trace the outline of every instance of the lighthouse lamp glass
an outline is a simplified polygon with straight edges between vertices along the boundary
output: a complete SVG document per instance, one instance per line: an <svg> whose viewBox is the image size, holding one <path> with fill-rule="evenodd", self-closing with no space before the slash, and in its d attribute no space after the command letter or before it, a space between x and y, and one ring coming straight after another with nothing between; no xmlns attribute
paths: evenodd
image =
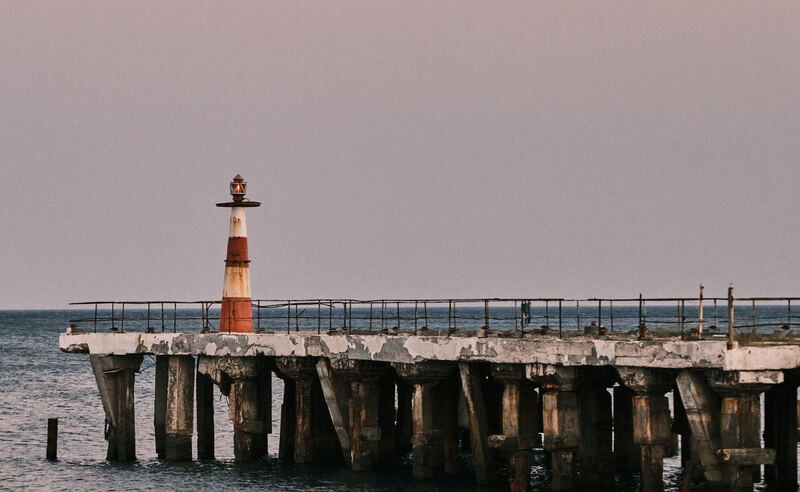
<svg viewBox="0 0 800 492"><path fill-rule="evenodd" d="M244 196L246 193L246 187L247 183L243 181L231 181L230 186L230 191L231 195L236 196Z"/></svg>

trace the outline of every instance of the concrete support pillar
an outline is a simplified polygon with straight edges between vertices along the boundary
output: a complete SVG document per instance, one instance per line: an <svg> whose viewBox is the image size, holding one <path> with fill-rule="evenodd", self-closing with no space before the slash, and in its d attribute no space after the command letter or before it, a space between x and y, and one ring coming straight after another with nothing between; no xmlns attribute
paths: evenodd
<svg viewBox="0 0 800 492"><path fill-rule="evenodd" d="M237 462L246 462L259 460L267 454L267 435L271 429L271 402L263 400L271 399L269 391L265 391L265 385L271 385L271 378L267 359L256 357L213 357L201 356L198 365L198 371L210 377L219 386L221 393L229 397L229 414L234 430L234 454Z"/></svg>
<svg viewBox="0 0 800 492"><path fill-rule="evenodd" d="M623 385L614 386L613 394L614 416L614 462L616 471L626 473L638 471L641 459L640 450L633 440L633 401L634 392Z"/></svg>
<svg viewBox="0 0 800 492"><path fill-rule="evenodd" d="M280 420L280 431L279 452L278 456L280 460L290 461L294 459L295 424L296 424L295 413L295 403L296 399L295 382L293 379L284 376L283 380L284 386Z"/></svg>
<svg viewBox="0 0 800 492"><path fill-rule="evenodd" d="M691 433L685 408L679 391L676 387L673 391L673 432L680 436L681 462L682 466L686 468L690 461L694 459L692 455Z"/></svg>
<svg viewBox="0 0 800 492"><path fill-rule="evenodd" d="M351 451L352 461L352 467L353 471L369 470L376 464L379 452L379 446L381 435L381 430L379 426L379 391L378 378L362 373L360 380L351 381L351 403L352 447Z"/></svg>
<svg viewBox="0 0 800 492"><path fill-rule="evenodd" d="M723 396L721 403L720 426L720 442L721 448L760 448L760 399L758 393L745 393L742 394ZM752 490L754 480L760 481L760 471L758 466L738 466L732 463L728 465L727 477L734 485L742 490Z"/></svg>
<svg viewBox="0 0 800 492"><path fill-rule="evenodd" d="M579 486L577 462L578 449L580 444L581 419L579 397L576 386L578 373L577 368L536 364L528 366L528 378L539 383L542 391L544 448L551 453L552 477L552 489L556 491L564 491L577 490Z"/></svg>
<svg viewBox="0 0 800 492"><path fill-rule="evenodd" d="M311 416L314 456L314 460L327 460L331 458L335 459L342 455L335 428L332 423L321 387L319 380L314 376L311 385Z"/></svg>
<svg viewBox="0 0 800 492"><path fill-rule="evenodd" d="M640 446L641 452L641 482L643 491L663 491L663 460L671 443L671 419L666 396L653 393L646 393L633 396L634 436L634 442Z"/></svg>
<svg viewBox="0 0 800 492"><path fill-rule="evenodd" d="M436 399L435 406L434 424L436 428L441 430L442 448L444 463L444 473L448 475L457 475L459 471L459 465L458 402L460 391L457 374L452 373L447 379L440 383L434 395Z"/></svg>
<svg viewBox="0 0 800 492"><path fill-rule="evenodd" d="M526 491L529 487L532 448L536 445L536 439L535 432L538 426L537 420L538 414L538 398L533 383L527 380L524 366L515 364L492 365L492 376L503 384L502 403L502 435L489 436L490 445L503 450L508 458L508 480L510 491Z"/></svg>
<svg viewBox="0 0 800 492"><path fill-rule="evenodd" d="M343 451L347 448L346 459L354 471L362 471L371 469L388 460L382 450L388 448L393 453L394 444L391 440L394 424L394 385L392 375L388 373L388 366L377 362L342 359L331 361L322 359L316 364L326 402ZM382 426L381 413L385 413ZM388 435L384 437L384 430Z"/></svg>
<svg viewBox="0 0 800 492"><path fill-rule="evenodd" d="M277 368L284 378L290 378L294 383L294 421L293 458L296 463L310 463L314 460L317 446L315 441L321 437L322 433L318 432L316 436L314 426L321 426L324 418L333 433L335 427L331 424L327 408L322 412L322 407L324 400L321 389L318 394L319 405L315 405L315 399L313 393L317 375L316 360L312 358L294 357L280 357L275 360ZM320 421L314 424L315 417ZM317 407L321 411L314 411ZM286 415L282 411L282 418Z"/></svg>
<svg viewBox="0 0 800 492"><path fill-rule="evenodd" d="M492 454L488 446L488 424L486 406L483 391L483 374L477 365L461 361L459 368L462 390L465 400L465 405L469 421L471 451L475 462L476 481L483 485L488 484L493 478L495 469Z"/></svg>
<svg viewBox="0 0 800 492"><path fill-rule="evenodd" d="M612 385L617 376L610 367L588 367L581 369L581 383L579 387L581 424L581 444L579 450L580 473L582 486L586 488L595 486L600 487L610 487L614 485L614 476L612 406L611 394L607 391L607 387Z"/></svg>
<svg viewBox="0 0 800 492"><path fill-rule="evenodd" d="M254 379L236 379L231 384L229 398L229 413L234 425L234 454L237 462L257 461L266 455L267 445L265 423L262 417L261 407L258 395L258 382Z"/></svg>
<svg viewBox="0 0 800 492"><path fill-rule="evenodd" d="M437 428L437 422L435 418L435 412L446 412L447 409L436 407L444 402L434 394L434 388L451 374L456 367L447 363L430 361L425 363L415 364L393 364L398 375L406 381L413 385L412 408L412 432L413 464L412 471L414 479L432 479L444 461L443 442L443 432L441 428Z"/></svg>
<svg viewBox="0 0 800 492"><path fill-rule="evenodd" d="M212 460L215 456L214 425L214 417L213 380L207 375L202 373L198 370L196 373L195 390L197 413L196 421L197 439L197 458L200 460ZM198 359L198 367L200 363Z"/></svg>
<svg viewBox="0 0 800 492"><path fill-rule="evenodd" d="M156 454L159 459L166 459L166 413L167 402L168 362L169 356L156 356L155 375L154 408L154 431Z"/></svg>
<svg viewBox="0 0 800 492"><path fill-rule="evenodd" d="M395 460L396 442L395 429L397 414L396 403L397 390L395 382L395 375L390 369L388 365L386 365L379 381L380 386L379 397L379 425L381 433L378 447L379 453L377 461L379 465L391 464Z"/></svg>
<svg viewBox="0 0 800 492"><path fill-rule="evenodd" d="M774 462L775 451L762 449L760 444L761 432L760 393L774 385L783 382L783 373L776 371L708 371L707 375L710 386L722 397L720 409L720 431L719 435L720 449L718 456L722 464L721 468L724 486L733 491L752 490L754 482L760 481L760 465Z"/></svg>
<svg viewBox="0 0 800 492"><path fill-rule="evenodd" d="M90 355L90 361L98 387L106 418L107 427L106 434L108 442L107 460L114 461L132 461L136 459L135 444L134 386L135 374L139 369L143 355Z"/></svg>
<svg viewBox="0 0 800 492"><path fill-rule="evenodd" d="M441 448L441 433L434 428L433 409L434 404L433 391L434 383L415 383L412 401L412 419L413 475L416 479L432 479L438 466L443 460L437 448Z"/></svg>
<svg viewBox="0 0 800 492"><path fill-rule="evenodd" d="M646 492L660 492L664 490L663 471L663 459L666 455L668 447L672 445L672 419L670 415L668 401L665 394L674 384L674 375L671 371L663 370L623 367L617 367L622 382L636 393L632 399L633 425L633 440L641 449L640 469L641 473L641 491Z"/></svg>
<svg viewBox="0 0 800 492"><path fill-rule="evenodd" d="M326 405L330 415L345 462L351 465L351 438L350 405L351 397L350 386L344 383L344 376L333 371L332 362L325 358L321 358L316 362L317 373Z"/></svg>
<svg viewBox="0 0 800 492"><path fill-rule="evenodd" d="M413 386L399 378L396 382L397 390L397 410L395 428L395 439L397 451L401 454L411 451L412 427L412 410Z"/></svg>
<svg viewBox="0 0 800 492"><path fill-rule="evenodd" d="M189 355L168 356L167 403L166 407L165 430L165 456L168 461L192 461L192 438L194 419L194 378L195 364L194 357Z"/></svg>
<svg viewBox="0 0 800 492"><path fill-rule="evenodd" d="M294 461L297 463L312 463L314 456L314 446L312 430L312 412L311 393L313 381L310 377L295 377L295 428L294 451Z"/></svg>
<svg viewBox="0 0 800 492"><path fill-rule="evenodd" d="M765 465L765 478L767 483L776 490L785 491L794 491L798 489L798 464L797 457L798 433L792 431L798 427L797 412L791 410L797 407L797 396L798 376L795 371L785 373L785 381L766 391L764 404L765 420L764 439L766 448L776 449L776 457L774 465Z"/></svg>
<svg viewBox="0 0 800 492"><path fill-rule="evenodd" d="M682 370L677 377L676 381L692 436L693 456L696 456L708 484L714 490L721 486L722 476L717 455L719 448L719 433L720 405L719 398L711 388L703 374L688 370Z"/></svg>

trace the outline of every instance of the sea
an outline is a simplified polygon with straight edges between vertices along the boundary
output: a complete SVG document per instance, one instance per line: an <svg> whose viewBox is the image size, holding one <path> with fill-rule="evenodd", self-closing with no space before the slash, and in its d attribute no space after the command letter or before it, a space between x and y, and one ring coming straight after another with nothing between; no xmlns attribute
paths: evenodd
<svg viewBox="0 0 800 492"><path fill-rule="evenodd" d="M269 439L269 456L257 463L241 464L234 462L232 425L228 419L226 398L216 392L215 417L216 460L181 463L166 462L157 458L154 443L153 408L155 359L146 356L135 382L137 461L132 463L112 463L105 460L107 444L104 438L104 413L87 355L62 353L58 348L58 337L73 320L90 318L93 311L49 310L0 311L0 473L0 490L177 490L410 491L503 490L502 485L479 486L474 483L468 454L462 457L461 472L457 477L439 477L429 482L412 481L410 456L403 457L390 469L371 472L353 472L338 464L295 465L277 460L280 424L280 407L283 386L279 378L273 380L273 431ZM544 454L535 452L531 476L531 490L550 491L550 479L546 471ZM665 458L665 490L678 490L682 476L679 457ZM58 418L58 460L46 461L47 420ZM618 330L634 329L638 318L638 307L616 308ZM636 475L618 476L614 490L637 490L638 482ZM469 319L481 319L482 307L462 308L460 321L464 327ZM537 307L531 326L539 326L546 315ZM447 323L445 309L428 313L429 318L443 317L438 323ZM587 307L583 315L587 324L598 311ZM348 324L340 307L336 324ZM779 319L785 311L784 307L776 307L773 315ZM665 318L673 315L674 309L664 309ZM127 330L138 330L133 322L128 322ZM658 318L658 310L649 313L653 320ZM195 318L181 311L180 318ZM756 490L767 490L763 484L757 484ZM357 308L351 316L361 319ZM610 320L599 319L604 326ZM315 319L306 329L318 323Z"/></svg>

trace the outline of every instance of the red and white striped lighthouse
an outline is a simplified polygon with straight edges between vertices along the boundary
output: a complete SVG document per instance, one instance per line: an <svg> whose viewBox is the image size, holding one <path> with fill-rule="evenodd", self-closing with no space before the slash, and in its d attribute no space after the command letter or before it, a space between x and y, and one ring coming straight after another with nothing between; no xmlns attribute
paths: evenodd
<svg viewBox="0 0 800 492"><path fill-rule="evenodd" d="M233 198L232 202L216 203L218 207L232 208L231 214L224 279L219 331L223 333L227 332L252 333L253 331L248 249L245 211L246 207L258 207L261 203L244 199L247 184L239 174L230 182L230 192Z"/></svg>

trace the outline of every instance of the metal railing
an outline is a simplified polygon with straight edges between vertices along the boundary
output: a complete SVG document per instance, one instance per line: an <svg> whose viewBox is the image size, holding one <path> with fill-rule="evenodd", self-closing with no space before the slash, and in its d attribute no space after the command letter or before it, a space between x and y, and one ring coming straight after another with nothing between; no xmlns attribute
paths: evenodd
<svg viewBox="0 0 800 492"><path fill-rule="evenodd" d="M508 336L553 335L563 337L580 335L609 336L628 336L642 339L652 336L692 338L727 337L732 345L737 335L782 336L800 324L800 314L794 314L793 305L800 297L702 298L645 298L641 296L632 298L590 298L584 299L538 298L382 299L373 300L339 299L252 300L253 328L257 332L371 333L451 336L490 332ZM120 332L133 331L156 332L217 332L219 325L221 300L204 301L96 301L72 303L72 306L87 307L71 323L85 325L86 330Z"/></svg>

